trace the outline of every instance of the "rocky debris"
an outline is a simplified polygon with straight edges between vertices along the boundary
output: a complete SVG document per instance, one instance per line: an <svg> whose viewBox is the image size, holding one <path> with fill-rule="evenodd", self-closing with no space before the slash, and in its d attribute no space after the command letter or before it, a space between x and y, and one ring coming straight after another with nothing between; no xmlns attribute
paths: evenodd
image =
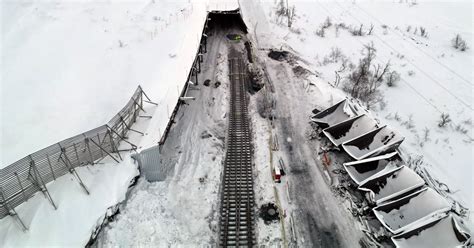
<svg viewBox="0 0 474 248"><path fill-rule="evenodd" d="M212 133L211 135L208 131L203 131L201 134L201 138L204 139L206 139L212 137Z"/></svg>

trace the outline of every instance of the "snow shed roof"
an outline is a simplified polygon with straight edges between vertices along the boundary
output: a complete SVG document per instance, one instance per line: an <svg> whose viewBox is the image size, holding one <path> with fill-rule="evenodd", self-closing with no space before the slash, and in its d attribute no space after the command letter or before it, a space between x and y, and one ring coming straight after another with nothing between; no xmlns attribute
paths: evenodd
<svg viewBox="0 0 474 248"><path fill-rule="evenodd" d="M378 126L376 121L372 118L364 114L348 119L337 124L329 127L323 130L323 132L334 145L338 146L345 142L377 128Z"/></svg>
<svg viewBox="0 0 474 248"><path fill-rule="evenodd" d="M321 127L324 128L331 126L340 122L346 120L351 117L350 112L347 112L346 107L346 99L343 100L328 108L314 115L311 119L313 121Z"/></svg>
<svg viewBox="0 0 474 248"><path fill-rule="evenodd" d="M393 152L388 154L372 158L346 163L344 163L344 166L349 175L358 185L363 184L367 180L375 176L386 174L404 165L397 152Z"/></svg>
<svg viewBox="0 0 474 248"><path fill-rule="evenodd" d="M378 204L411 191L418 188L422 187L426 182L417 174L412 170L405 166L403 166L384 174L379 174L376 176L374 176L359 186L359 190L366 191L370 192L370 197L372 201Z"/></svg>
<svg viewBox="0 0 474 248"><path fill-rule="evenodd" d="M450 205L446 199L430 188L425 188L411 194L390 202L385 203L374 208L373 211L381 223L391 232L395 234L398 234L420 224L425 223L438 213L447 211L450 209Z"/></svg>
<svg viewBox="0 0 474 248"><path fill-rule="evenodd" d="M406 247L428 248L435 247L449 247L466 246L471 238L470 233L462 224L456 216L450 214L441 218L413 229L402 234L392 237L393 242L396 246L401 248Z"/></svg>
<svg viewBox="0 0 474 248"><path fill-rule="evenodd" d="M383 126L372 131L368 132L353 139L342 144L343 149L352 157L357 160L360 160L372 156L374 156L388 152L394 151L402 142L404 139L404 137L394 130L386 126Z"/></svg>

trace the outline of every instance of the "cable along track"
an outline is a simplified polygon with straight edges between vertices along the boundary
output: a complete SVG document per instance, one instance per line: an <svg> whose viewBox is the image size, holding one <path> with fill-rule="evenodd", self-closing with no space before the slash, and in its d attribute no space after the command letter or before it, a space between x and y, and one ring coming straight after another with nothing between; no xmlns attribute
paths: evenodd
<svg viewBox="0 0 474 248"><path fill-rule="evenodd" d="M251 138L247 105L246 86L247 76L244 62L240 53L231 48L229 56L229 68L231 89L229 125L226 156L223 180L220 223L220 246L225 247L251 247L255 245L254 221L254 196L253 187Z"/></svg>

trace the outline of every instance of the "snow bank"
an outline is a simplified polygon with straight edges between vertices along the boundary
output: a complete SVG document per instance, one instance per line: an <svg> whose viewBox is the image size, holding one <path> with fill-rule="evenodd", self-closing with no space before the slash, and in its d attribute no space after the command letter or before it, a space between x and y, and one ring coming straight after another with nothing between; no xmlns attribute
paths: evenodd
<svg viewBox="0 0 474 248"><path fill-rule="evenodd" d="M13 217L8 216L0 220L0 247L50 246L65 246L82 247L86 245L96 225L100 223L109 207L114 206L124 200L130 182L138 173L137 167L127 155L122 163L116 164L112 159L106 159L100 164L76 168L77 172L90 192L90 196L86 194L72 174L67 174L48 184L48 191L59 209L55 210L43 194L38 193L27 201L15 209L29 230L24 232Z"/></svg>

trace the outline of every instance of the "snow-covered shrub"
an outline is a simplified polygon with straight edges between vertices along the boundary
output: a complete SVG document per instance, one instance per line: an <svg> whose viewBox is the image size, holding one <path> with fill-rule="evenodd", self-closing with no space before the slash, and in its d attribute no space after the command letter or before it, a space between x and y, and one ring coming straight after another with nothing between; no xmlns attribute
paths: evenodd
<svg viewBox="0 0 474 248"><path fill-rule="evenodd" d="M354 36L363 36L365 35L363 31L363 24L362 24L358 27L351 27L350 29L350 33Z"/></svg>
<svg viewBox="0 0 474 248"><path fill-rule="evenodd" d="M425 27L419 26L421 27L415 27L413 34L418 35L422 37L428 37L428 33ZM407 32L410 32L408 31L409 29L407 28ZM412 28L409 25L410 29ZM419 35L418 33L419 30Z"/></svg>
<svg viewBox="0 0 474 248"><path fill-rule="evenodd" d="M290 27L291 27L294 21L295 17L295 6L289 7L285 2L284 0L280 0L277 4L275 12L276 14L276 22L280 24L281 24L285 16L287 19L287 26Z"/></svg>
<svg viewBox="0 0 474 248"><path fill-rule="evenodd" d="M423 130L423 142L425 142L425 143L429 141L430 141L430 128L429 130L426 126Z"/></svg>
<svg viewBox="0 0 474 248"><path fill-rule="evenodd" d="M331 62L336 63L342 58L344 57L344 56L340 48L336 47L332 47L331 50L330 54L328 56L331 61Z"/></svg>
<svg viewBox="0 0 474 248"><path fill-rule="evenodd" d="M324 26L320 26L315 32L316 35L320 37L325 37L325 30Z"/></svg>
<svg viewBox="0 0 474 248"><path fill-rule="evenodd" d="M410 70L407 72L408 76L414 76L415 75L415 71L411 70Z"/></svg>
<svg viewBox="0 0 474 248"><path fill-rule="evenodd" d="M388 73L385 76L386 83L388 87L392 87L396 85L396 84L400 79L400 74L396 71L392 71Z"/></svg>
<svg viewBox="0 0 474 248"><path fill-rule="evenodd" d="M414 128L415 126L413 119L413 115L411 114L409 115L407 120L401 123L402 125L406 126L406 128L410 130Z"/></svg>
<svg viewBox="0 0 474 248"><path fill-rule="evenodd" d="M440 117L440 119L438 123L439 128L440 127L444 127L451 122L451 120L449 114L445 113L442 113Z"/></svg>
<svg viewBox="0 0 474 248"><path fill-rule="evenodd" d="M455 131L459 132L463 134L467 134L468 133L468 129L467 129L463 126L460 124L459 124L455 126Z"/></svg>
<svg viewBox="0 0 474 248"><path fill-rule="evenodd" d="M426 28L420 26L420 36L425 37L429 36L428 35L427 30L426 32Z"/></svg>
<svg viewBox="0 0 474 248"><path fill-rule="evenodd" d="M459 51L464 51L468 49L466 42L458 33L452 40L452 46L456 49L461 50Z"/></svg>
<svg viewBox="0 0 474 248"><path fill-rule="evenodd" d="M332 23L330 18L328 17L327 17L322 26L324 28L328 28L332 26Z"/></svg>
<svg viewBox="0 0 474 248"><path fill-rule="evenodd" d="M374 25L372 23L371 25L368 32L367 31L367 35L371 35L374 29Z"/></svg>

